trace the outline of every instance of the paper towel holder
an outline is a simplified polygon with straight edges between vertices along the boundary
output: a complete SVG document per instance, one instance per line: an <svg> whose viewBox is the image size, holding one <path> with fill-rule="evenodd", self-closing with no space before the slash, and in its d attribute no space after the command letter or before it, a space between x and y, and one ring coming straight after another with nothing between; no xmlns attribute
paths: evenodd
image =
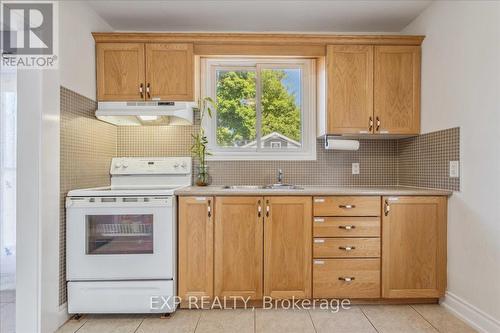
<svg viewBox="0 0 500 333"><path fill-rule="evenodd" d="M358 140L345 139L340 136L325 135L325 149L330 150L358 151L360 144Z"/></svg>

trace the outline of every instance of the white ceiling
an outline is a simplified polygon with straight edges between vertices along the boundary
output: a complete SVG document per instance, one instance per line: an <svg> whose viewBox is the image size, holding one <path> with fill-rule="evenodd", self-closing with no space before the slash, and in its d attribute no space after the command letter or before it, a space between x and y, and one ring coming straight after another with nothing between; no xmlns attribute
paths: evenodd
<svg viewBox="0 0 500 333"><path fill-rule="evenodd" d="M304 0L300 1L290 0L216 0L202 0L130 1L88 0L88 2L102 18L116 30L125 31L214 31L293 32L399 32L425 9L432 0L392 0L387 1L369 0Z"/></svg>

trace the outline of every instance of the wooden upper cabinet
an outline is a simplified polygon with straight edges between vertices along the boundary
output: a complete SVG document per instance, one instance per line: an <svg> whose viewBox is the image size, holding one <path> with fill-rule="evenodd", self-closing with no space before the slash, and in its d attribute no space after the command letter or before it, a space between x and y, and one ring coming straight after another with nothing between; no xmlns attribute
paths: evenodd
<svg viewBox="0 0 500 333"><path fill-rule="evenodd" d="M215 295L219 297L239 297L255 299L262 299L263 271L263 218L262 213L263 197L216 197L215 242L215 271L214 275Z"/></svg>
<svg viewBox="0 0 500 333"><path fill-rule="evenodd" d="M330 134L363 133L371 133L373 129L373 46L361 45L328 45L327 50L327 131Z"/></svg>
<svg viewBox="0 0 500 333"><path fill-rule="evenodd" d="M420 81L421 53L420 46L375 46L374 66L375 70L374 75L374 101L375 133L380 134L418 134L420 131Z"/></svg>
<svg viewBox="0 0 500 333"><path fill-rule="evenodd" d="M201 296L213 297L213 266L214 268L213 253L214 249L213 236L214 231L213 224L213 197L179 197L179 209L178 264L179 274L178 295L185 301L188 297L192 296L200 298Z"/></svg>
<svg viewBox="0 0 500 333"><path fill-rule="evenodd" d="M149 100L182 101L194 101L194 65L193 44L163 43L97 43L97 95L99 101L126 101Z"/></svg>
<svg viewBox="0 0 500 333"><path fill-rule="evenodd" d="M446 249L447 197L383 197L384 211L382 223L382 298L436 298L444 295L446 284Z"/></svg>
<svg viewBox="0 0 500 333"><path fill-rule="evenodd" d="M144 68L144 44L140 43L98 43L96 46L97 60L97 98L101 101L118 101L125 100L130 101L143 100L143 96L140 91L142 85L144 90L145 75Z"/></svg>
<svg viewBox="0 0 500 333"><path fill-rule="evenodd" d="M269 296L275 298L311 298L311 273L312 251L311 247L312 241L312 197L264 197L265 204L264 237L264 296Z"/></svg>
<svg viewBox="0 0 500 333"><path fill-rule="evenodd" d="M147 99L156 100L185 101L194 101L194 85L193 81L194 71L194 65L193 44L182 44L156 43L154 44L146 44L146 81Z"/></svg>

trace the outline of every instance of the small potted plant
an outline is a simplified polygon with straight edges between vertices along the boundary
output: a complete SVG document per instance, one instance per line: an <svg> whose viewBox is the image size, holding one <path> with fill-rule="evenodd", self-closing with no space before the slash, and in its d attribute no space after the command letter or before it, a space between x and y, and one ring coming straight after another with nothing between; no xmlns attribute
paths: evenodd
<svg viewBox="0 0 500 333"><path fill-rule="evenodd" d="M209 182L208 167L206 163L206 156L211 155L207 148L208 141L203 127L203 120L206 114L211 118L212 116L212 109L215 109L215 103L212 98L208 97L204 97L198 101L198 110L200 113L200 128L198 133L192 135L193 139L193 144L191 148L192 154L198 159L199 165L197 169L196 180L196 186L207 186Z"/></svg>

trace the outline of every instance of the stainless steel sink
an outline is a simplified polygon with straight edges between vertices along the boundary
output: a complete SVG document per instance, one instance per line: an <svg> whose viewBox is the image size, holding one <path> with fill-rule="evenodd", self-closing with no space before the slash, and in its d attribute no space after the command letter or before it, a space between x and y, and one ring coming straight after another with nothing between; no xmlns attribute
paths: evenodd
<svg viewBox="0 0 500 333"><path fill-rule="evenodd" d="M288 184L273 184L263 187L266 189L275 189L292 190L303 190L303 188L296 185Z"/></svg>
<svg viewBox="0 0 500 333"><path fill-rule="evenodd" d="M227 185L222 187L223 189L236 190L250 190L263 189L267 188L265 186L251 185Z"/></svg>
<svg viewBox="0 0 500 333"><path fill-rule="evenodd" d="M295 185L287 184L272 184L264 186L258 185L227 185L222 187L223 189L232 190L257 190L262 189L281 190L279 189L286 190L303 190L303 188Z"/></svg>

